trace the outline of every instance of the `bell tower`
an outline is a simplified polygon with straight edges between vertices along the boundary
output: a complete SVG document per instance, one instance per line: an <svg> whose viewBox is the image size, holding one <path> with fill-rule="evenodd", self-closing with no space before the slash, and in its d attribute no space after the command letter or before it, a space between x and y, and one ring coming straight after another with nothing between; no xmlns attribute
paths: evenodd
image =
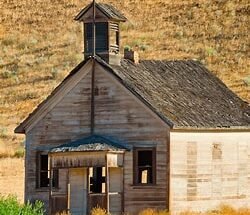
<svg viewBox="0 0 250 215"><path fill-rule="evenodd" d="M85 59L90 56L96 55L100 57L108 63L112 65L119 65L121 57L120 56L120 31L119 26L121 22L124 22L128 19L124 16L116 9L112 5L101 3L97 3L94 1L83 9L81 11L75 18L75 20L82 22L84 31L83 35L84 37L84 55Z"/></svg>

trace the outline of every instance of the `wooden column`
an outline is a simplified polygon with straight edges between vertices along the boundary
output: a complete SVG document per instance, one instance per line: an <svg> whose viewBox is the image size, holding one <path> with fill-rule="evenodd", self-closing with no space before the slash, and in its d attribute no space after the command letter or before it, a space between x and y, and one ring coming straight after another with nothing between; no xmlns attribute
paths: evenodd
<svg viewBox="0 0 250 215"><path fill-rule="evenodd" d="M125 202L124 194L124 190L125 180L124 182L125 172L124 164L125 160L125 153L123 153L123 161L121 169L122 167L122 191L121 198L122 204L121 202L121 207L123 214L125 211L125 207L124 200Z"/></svg>
<svg viewBox="0 0 250 215"><path fill-rule="evenodd" d="M105 189L106 193L106 196L107 210L108 215L110 210L109 209L109 171L108 162L107 153L105 156L106 163L105 161L106 165L105 163L105 169L106 173L105 171L106 177L106 181L105 179L106 187L106 191Z"/></svg>
<svg viewBox="0 0 250 215"><path fill-rule="evenodd" d="M87 167L87 192L86 196L87 194L86 202L87 200L86 204L87 210L86 210L88 215L89 214L90 214L91 211L90 210L89 200L90 196L89 190L90 192L90 185L89 181L90 183L89 171L89 167Z"/></svg>
<svg viewBox="0 0 250 215"><path fill-rule="evenodd" d="M95 91L94 93L95 89L95 59L93 59L92 62L93 62L92 67L91 85L91 128L90 131L92 136L94 134L95 120Z"/></svg>
<svg viewBox="0 0 250 215"><path fill-rule="evenodd" d="M67 177L67 211L69 214L70 210L70 188L69 175L70 173L68 168Z"/></svg>
<svg viewBox="0 0 250 215"><path fill-rule="evenodd" d="M52 159L50 155L48 155L49 161L49 214L51 215L52 213L52 190L53 182L52 184L53 180L52 178L53 176L52 171L53 173L52 163L51 159Z"/></svg>

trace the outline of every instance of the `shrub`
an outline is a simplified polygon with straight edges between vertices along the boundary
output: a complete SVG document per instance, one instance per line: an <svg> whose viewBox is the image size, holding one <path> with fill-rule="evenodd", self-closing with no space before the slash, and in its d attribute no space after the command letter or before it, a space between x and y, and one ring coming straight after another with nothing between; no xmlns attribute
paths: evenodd
<svg viewBox="0 0 250 215"><path fill-rule="evenodd" d="M17 76L17 72L14 70L7 70L7 69L3 71L1 75L3 79L14 78L18 77Z"/></svg>
<svg viewBox="0 0 250 215"><path fill-rule="evenodd" d="M149 209L146 209L140 212L139 215L169 215L169 212L166 210L157 211L153 209L147 208Z"/></svg>
<svg viewBox="0 0 250 215"><path fill-rule="evenodd" d="M24 148L20 148L16 150L14 154L14 157L19 158L23 158L24 156L25 151Z"/></svg>
<svg viewBox="0 0 250 215"><path fill-rule="evenodd" d="M250 76L248 76L244 78L244 83L249 86L250 86Z"/></svg>
<svg viewBox="0 0 250 215"><path fill-rule="evenodd" d="M16 198L12 196L10 196L6 198L2 197L0 197L0 214L11 214L15 215L16 213L16 215L20 214L20 211L21 209Z"/></svg>
<svg viewBox="0 0 250 215"><path fill-rule="evenodd" d="M71 213L66 211L61 212L55 214L57 215L71 215Z"/></svg>
<svg viewBox="0 0 250 215"><path fill-rule="evenodd" d="M159 210L158 215L169 215L169 212L166 210L161 210L163 211L160 211Z"/></svg>
<svg viewBox="0 0 250 215"><path fill-rule="evenodd" d="M8 137L7 130L7 128L3 127L1 128L0 129L0 138L4 138L3 139Z"/></svg>
<svg viewBox="0 0 250 215"><path fill-rule="evenodd" d="M26 204L20 204L15 196L8 196L6 197L0 197L0 214L3 215L9 215L7 214L16 215L43 215L45 211L43 207L43 203L41 201L37 201L33 204L29 203L29 202Z"/></svg>
<svg viewBox="0 0 250 215"><path fill-rule="evenodd" d="M51 73L52 79L57 79L58 77L58 73L59 75L58 69L54 68L52 68Z"/></svg>
<svg viewBox="0 0 250 215"><path fill-rule="evenodd" d="M143 210L138 214L141 215L156 215L156 211L153 209L148 208L148 209Z"/></svg>
<svg viewBox="0 0 250 215"><path fill-rule="evenodd" d="M129 45L125 45L124 48L125 51L131 51L131 47Z"/></svg>
<svg viewBox="0 0 250 215"><path fill-rule="evenodd" d="M96 207L91 210L91 215L109 215L106 210L99 207Z"/></svg>

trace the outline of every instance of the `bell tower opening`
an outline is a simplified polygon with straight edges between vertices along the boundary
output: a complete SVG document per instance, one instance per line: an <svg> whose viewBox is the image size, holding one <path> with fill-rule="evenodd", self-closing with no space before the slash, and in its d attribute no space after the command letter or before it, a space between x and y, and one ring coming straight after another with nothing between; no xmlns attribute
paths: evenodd
<svg viewBox="0 0 250 215"><path fill-rule="evenodd" d="M93 56L93 53L102 58L103 60L112 65L119 65L121 57L120 54L120 31L119 27L121 22L125 22L127 19L116 9L112 5L101 3L97 3L93 2L85 7L74 19L83 23L84 34L83 32L84 40L84 59L88 58L89 56ZM93 47L95 47L95 52L94 52ZM93 30L96 34L94 36ZM93 41L95 43L93 46ZM95 7L95 10L92 8ZM95 25L95 28L92 26Z"/></svg>

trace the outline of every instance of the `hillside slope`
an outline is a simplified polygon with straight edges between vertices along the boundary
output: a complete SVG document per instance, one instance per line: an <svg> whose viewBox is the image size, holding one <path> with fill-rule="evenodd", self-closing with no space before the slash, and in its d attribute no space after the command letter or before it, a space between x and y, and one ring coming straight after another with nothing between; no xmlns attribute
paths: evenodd
<svg viewBox="0 0 250 215"><path fill-rule="evenodd" d="M76 0L1 0L0 5L0 44L1 48L0 55L0 155L1 158L1 145L5 145L2 150L2 155L10 153L9 148L18 147L23 138L13 134L13 129L38 103L42 101L63 78L82 58L82 26L73 20L74 16L90 1ZM187 0L124 0L120 1L112 0L102 0L102 2L111 3L125 14L130 21L122 25L122 44L138 48L141 58L148 59L196 59L202 62L244 100L250 101L249 42L249 18L250 8L247 0L225 0L215 1L201 0L197 1Z"/></svg>

